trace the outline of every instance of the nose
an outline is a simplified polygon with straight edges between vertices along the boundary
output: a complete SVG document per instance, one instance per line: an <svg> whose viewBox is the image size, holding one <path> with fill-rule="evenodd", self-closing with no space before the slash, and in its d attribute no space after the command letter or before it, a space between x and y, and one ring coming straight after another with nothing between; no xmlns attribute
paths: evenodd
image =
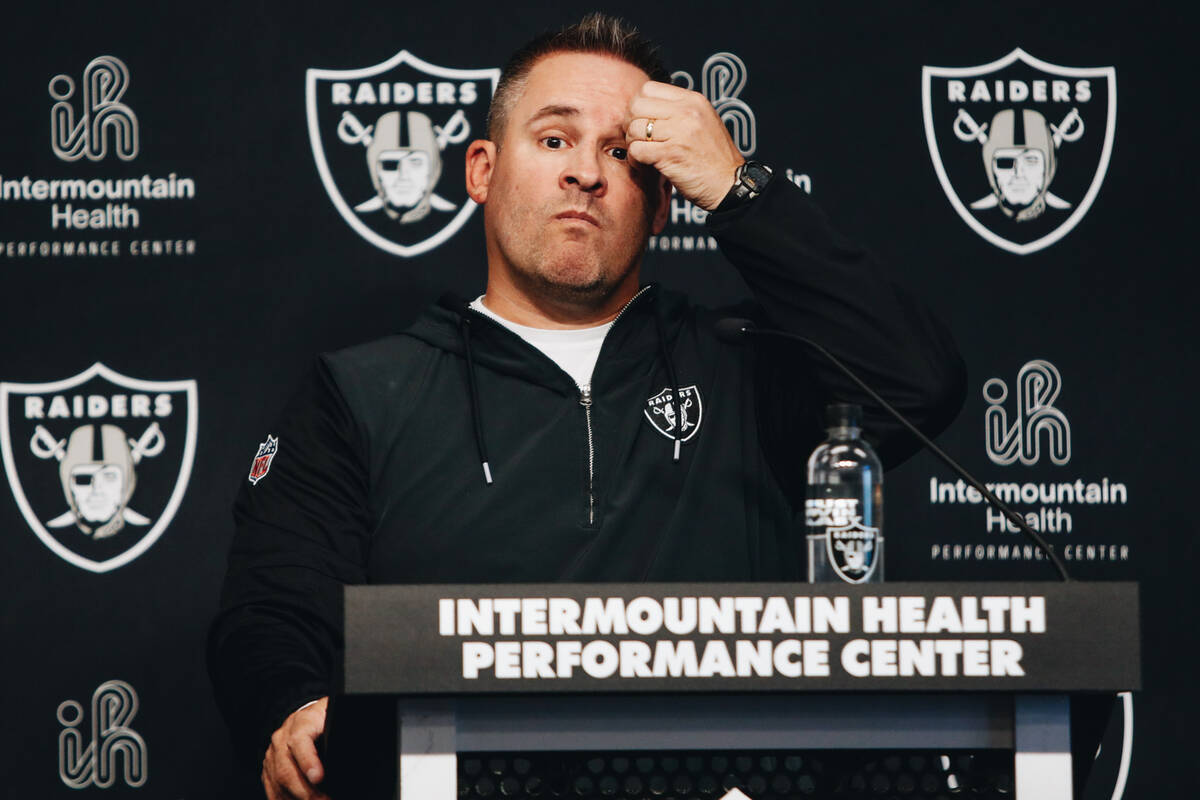
<svg viewBox="0 0 1200 800"><path fill-rule="evenodd" d="M585 146L581 146L573 149L569 158L560 176L560 188L575 188L587 193L598 195L603 193L607 185L607 181L603 173L599 156L594 149Z"/></svg>

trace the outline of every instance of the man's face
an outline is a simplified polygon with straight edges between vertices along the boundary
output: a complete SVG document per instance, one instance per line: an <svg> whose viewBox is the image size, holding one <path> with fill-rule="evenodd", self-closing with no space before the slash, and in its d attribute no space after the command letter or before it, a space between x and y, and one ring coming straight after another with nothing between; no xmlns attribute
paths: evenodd
<svg viewBox="0 0 1200 800"><path fill-rule="evenodd" d="M70 486L73 498L81 516L90 523L103 523L113 518L122 505L125 485L123 470L118 464L80 464L71 469Z"/></svg>
<svg viewBox="0 0 1200 800"><path fill-rule="evenodd" d="M1027 206L1034 202L1045 186L1045 157L1040 149L1014 148L998 148L993 155L993 173L1004 200L1011 206Z"/></svg>
<svg viewBox="0 0 1200 800"><path fill-rule="evenodd" d="M485 218L489 241L489 268L505 271L507 279L526 293L555 302L596 306L631 281L636 285L636 272L661 199L657 172L628 160L624 135L631 98L649 78L642 70L620 60L598 54L560 53L545 57L531 69L523 92L512 108L497 151L487 190Z"/></svg>
<svg viewBox="0 0 1200 800"><path fill-rule="evenodd" d="M378 155L377 168L381 186L389 203L393 206L401 208L410 208L416 206L423 198L429 185L431 166L430 154L423 150L411 149L393 149L383 151Z"/></svg>

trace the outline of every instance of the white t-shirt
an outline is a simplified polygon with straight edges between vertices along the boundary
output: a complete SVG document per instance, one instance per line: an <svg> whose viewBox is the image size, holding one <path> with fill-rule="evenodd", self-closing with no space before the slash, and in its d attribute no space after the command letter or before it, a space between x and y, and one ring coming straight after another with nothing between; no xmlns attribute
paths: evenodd
<svg viewBox="0 0 1200 800"><path fill-rule="evenodd" d="M605 337L612 325L612 321L595 327L565 330L536 328L520 325L499 316L485 306L481 296L470 303L471 308L493 319L516 334L543 353L569 374L581 389L590 386L592 374Z"/></svg>

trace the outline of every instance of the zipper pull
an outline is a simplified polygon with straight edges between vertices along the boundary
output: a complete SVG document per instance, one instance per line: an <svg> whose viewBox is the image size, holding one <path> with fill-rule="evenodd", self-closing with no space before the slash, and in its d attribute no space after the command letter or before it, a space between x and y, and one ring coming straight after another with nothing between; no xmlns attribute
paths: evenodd
<svg viewBox="0 0 1200 800"><path fill-rule="evenodd" d="M592 395L590 385L587 385L580 387L580 404L586 408L590 408L592 404Z"/></svg>

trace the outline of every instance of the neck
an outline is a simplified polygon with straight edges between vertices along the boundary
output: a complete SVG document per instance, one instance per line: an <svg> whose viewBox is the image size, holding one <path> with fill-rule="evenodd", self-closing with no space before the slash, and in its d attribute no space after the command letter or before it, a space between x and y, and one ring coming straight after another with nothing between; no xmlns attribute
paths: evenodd
<svg viewBox="0 0 1200 800"><path fill-rule="evenodd" d="M525 291L508 281L498 279L490 274L483 300L484 305L497 315L520 325L546 329L575 329L593 327L612 321L638 291L638 272L635 268L612 292L601 298L590 298L550 297L544 292Z"/></svg>

